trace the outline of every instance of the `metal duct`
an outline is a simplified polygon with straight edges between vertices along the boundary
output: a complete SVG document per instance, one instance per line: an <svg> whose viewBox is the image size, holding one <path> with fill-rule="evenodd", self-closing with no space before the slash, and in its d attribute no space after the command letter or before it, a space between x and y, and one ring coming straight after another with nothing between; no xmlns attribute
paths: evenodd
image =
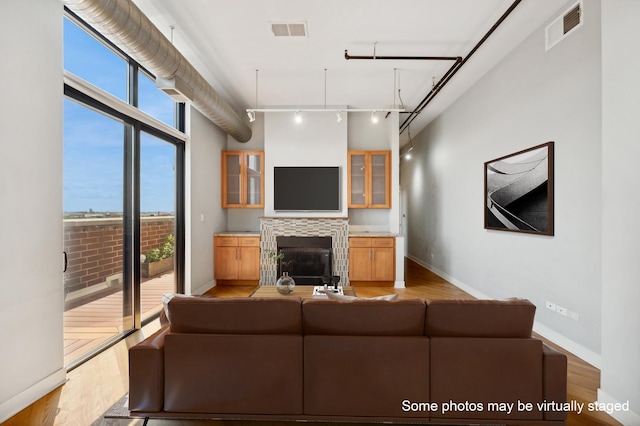
<svg viewBox="0 0 640 426"><path fill-rule="evenodd" d="M193 91L192 104L209 119L239 142L247 142L252 136L251 130L242 120L225 100L221 97L183 56L140 10L131 0L63 0L65 5L117 46L158 77L167 80L178 79Z"/></svg>

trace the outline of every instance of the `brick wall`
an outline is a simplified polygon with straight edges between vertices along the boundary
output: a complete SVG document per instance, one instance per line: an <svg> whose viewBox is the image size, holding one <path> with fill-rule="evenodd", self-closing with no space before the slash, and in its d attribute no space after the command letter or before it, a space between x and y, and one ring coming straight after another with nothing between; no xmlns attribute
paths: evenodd
<svg viewBox="0 0 640 426"><path fill-rule="evenodd" d="M123 230L121 217L111 219L73 219L64 221L64 251L67 252L68 264L67 271L64 275L65 294L87 288L95 285L104 283L108 277L122 273L123 241ZM174 234L174 217L165 217L141 218L141 254L151 249L159 247L163 244L167 235Z"/></svg>

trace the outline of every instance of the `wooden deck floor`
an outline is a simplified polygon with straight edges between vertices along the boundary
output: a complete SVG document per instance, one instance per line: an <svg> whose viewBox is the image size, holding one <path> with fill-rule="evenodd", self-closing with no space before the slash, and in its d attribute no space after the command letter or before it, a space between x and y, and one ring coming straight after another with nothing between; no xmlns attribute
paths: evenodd
<svg viewBox="0 0 640 426"><path fill-rule="evenodd" d="M73 308L64 312L64 343L65 365L68 365L99 347L124 331L123 320L123 291L119 291ZM162 307L161 294L174 292L175 285L174 274L170 272L150 279L142 283L141 298L141 310L143 319L155 314Z"/></svg>

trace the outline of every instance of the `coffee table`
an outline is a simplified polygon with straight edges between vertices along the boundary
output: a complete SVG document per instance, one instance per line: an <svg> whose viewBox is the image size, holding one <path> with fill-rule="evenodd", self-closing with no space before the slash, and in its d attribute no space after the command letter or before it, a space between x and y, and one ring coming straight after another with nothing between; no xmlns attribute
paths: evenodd
<svg viewBox="0 0 640 426"><path fill-rule="evenodd" d="M248 297L290 297L313 298L313 293L314 285L297 285L292 293L285 295L278 293L276 285L261 285L254 290ZM355 296L355 290L353 286L344 286L343 291L344 295Z"/></svg>

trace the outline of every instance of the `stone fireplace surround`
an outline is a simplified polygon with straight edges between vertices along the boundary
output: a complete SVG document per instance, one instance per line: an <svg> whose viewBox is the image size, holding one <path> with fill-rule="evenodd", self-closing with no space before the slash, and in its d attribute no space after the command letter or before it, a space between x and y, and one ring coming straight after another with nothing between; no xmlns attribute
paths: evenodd
<svg viewBox="0 0 640 426"><path fill-rule="evenodd" d="M260 285L275 285L277 278L277 267L269 257L269 253L277 251L276 236L332 236L333 268L333 275L340 275L340 284L344 286L349 285L348 270L348 241L349 235L348 218L340 217L261 217L260 222Z"/></svg>

